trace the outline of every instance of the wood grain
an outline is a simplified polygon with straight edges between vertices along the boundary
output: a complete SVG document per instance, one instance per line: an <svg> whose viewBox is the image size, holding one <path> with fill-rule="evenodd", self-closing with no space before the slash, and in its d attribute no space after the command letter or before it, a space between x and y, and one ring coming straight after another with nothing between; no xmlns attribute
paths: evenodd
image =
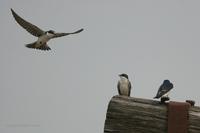
<svg viewBox="0 0 200 133"><path fill-rule="evenodd" d="M146 99L137 98L122 96L114 96L111 100L108 106L105 123L104 128L104 133L167 133L167 106L164 104L160 104L160 102L158 101ZM189 133L200 133L200 107L191 107L189 110Z"/></svg>

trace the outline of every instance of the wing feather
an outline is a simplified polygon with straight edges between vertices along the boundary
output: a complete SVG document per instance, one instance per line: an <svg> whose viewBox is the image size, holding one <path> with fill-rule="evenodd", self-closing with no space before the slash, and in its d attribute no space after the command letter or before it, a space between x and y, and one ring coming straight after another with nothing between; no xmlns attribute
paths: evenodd
<svg viewBox="0 0 200 133"><path fill-rule="evenodd" d="M15 19L20 26L21 26L27 31L31 34L37 37L42 36L40 35L44 34L44 31L39 28L36 26L27 21L22 18L17 14L15 13L13 9L11 9L12 14Z"/></svg>
<svg viewBox="0 0 200 133"><path fill-rule="evenodd" d="M121 95L120 87L120 83L118 82L117 86L119 95Z"/></svg>
<svg viewBox="0 0 200 133"><path fill-rule="evenodd" d="M128 86L129 89L128 96L130 96L132 86L130 80Z"/></svg>
<svg viewBox="0 0 200 133"><path fill-rule="evenodd" d="M84 30L82 29L76 31L75 32L67 33L55 33L54 37L52 38L55 38L65 36L72 34L76 34L82 32Z"/></svg>

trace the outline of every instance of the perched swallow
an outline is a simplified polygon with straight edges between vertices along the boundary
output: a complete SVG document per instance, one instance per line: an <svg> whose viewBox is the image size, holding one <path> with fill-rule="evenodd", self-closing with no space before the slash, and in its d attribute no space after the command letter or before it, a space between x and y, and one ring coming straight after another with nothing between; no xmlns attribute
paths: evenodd
<svg viewBox="0 0 200 133"><path fill-rule="evenodd" d="M34 36L38 37L38 40L32 43L28 44L26 44L26 47L31 48L43 50L51 50L51 49L47 44L47 43L50 39L59 37L66 36L71 34L75 34L79 33L84 30L82 29L81 29L77 31L69 33L56 33L56 32L52 30L44 31L38 27L25 20L19 16L19 15L15 13L13 9L11 9L12 14L15 19L19 25L23 27L24 29Z"/></svg>
<svg viewBox="0 0 200 133"><path fill-rule="evenodd" d="M127 74L121 74L119 75L120 79L118 82L118 85L117 86L119 95L121 95L130 96L131 90L131 83L130 82Z"/></svg>
<svg viewBox="0 0 200 133"><path fill-rule="evenodd" d="M163 84L162 84L158 90L157 95L153 98L161 98L166 97L164 98L170 99L168 97L169 91L173 88L173 84L168 80L164 80Z"/></svg>

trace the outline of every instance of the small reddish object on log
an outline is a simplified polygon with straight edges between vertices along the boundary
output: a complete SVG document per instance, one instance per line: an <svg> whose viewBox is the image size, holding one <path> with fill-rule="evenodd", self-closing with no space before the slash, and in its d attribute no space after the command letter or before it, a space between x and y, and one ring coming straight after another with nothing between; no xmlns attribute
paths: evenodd
<svg viewBox="0 0 200 133"><path fill-rule="evenodd" d="M191 107L190 103L184 102L171 102L171 100L168 104L168 133L188 133L189 120L188 119L188 112L190 105Z"/></svg>

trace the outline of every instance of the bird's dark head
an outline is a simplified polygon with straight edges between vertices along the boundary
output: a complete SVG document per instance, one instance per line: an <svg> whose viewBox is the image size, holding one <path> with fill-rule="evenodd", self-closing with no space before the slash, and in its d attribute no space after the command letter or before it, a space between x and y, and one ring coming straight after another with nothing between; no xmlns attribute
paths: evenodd
<svg viewBox="0 0 200 133"><path fill-rule="evenodd" d="M51 34L55 34L55 31L51 30L45 32L47 35L48 33Z"/></svg>
<svg viewBox="0 0 200 133"><path fill-rule="evenodd" d="M164 80L163 83L163 85L169 87L167 88L172 89L174 87L173 83L172 83L168 80Z"/></svg>
<svg viewBox="0 0 200 133"><path fill-rule="evenodd" d="M127 79L128 79L128 75L124 73L123 73L118 76L123 77Z"/></svg>
<svg viewBox="0 0 200 133"><path fill-rule="evenodd" d="M168 80L164 80L163 83L166 84L170 84L170 81Z"/></svg>

